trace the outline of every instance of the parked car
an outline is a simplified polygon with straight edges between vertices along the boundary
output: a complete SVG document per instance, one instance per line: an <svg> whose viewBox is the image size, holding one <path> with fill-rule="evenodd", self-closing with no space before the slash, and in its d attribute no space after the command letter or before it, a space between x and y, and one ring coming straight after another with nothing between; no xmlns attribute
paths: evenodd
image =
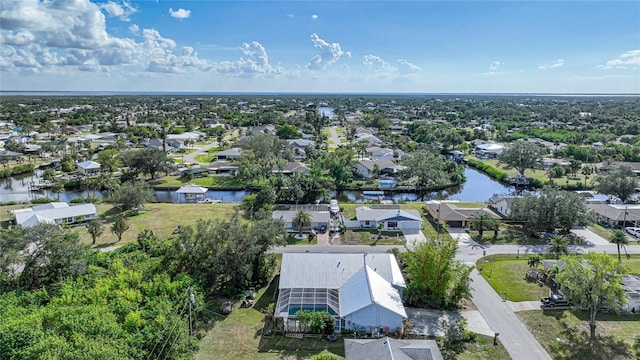
<svg viewBox="0 0 640 360"><path fill-rule="evenodd" d="M330 213L335 214L339 213L340 209L338 202L336 199L332 199L331 201L330 199L329 210L330 208Z"/></svg>
<svg viewBox="0 0 640 360"><path fill-rule="evenodd" d="M631 235L636 237L640 237L640 228L634 227L627 227L626 226L625 231Z"/></svg>
<svg viewBox="0 0 640 360"><path fill-rule="evenodd" d="M550 307L563 306L568 307L573 306L573 303L570 301L557 294L553 294L552 296L546 297L541 298L542 307L543 306Z"/></svg>

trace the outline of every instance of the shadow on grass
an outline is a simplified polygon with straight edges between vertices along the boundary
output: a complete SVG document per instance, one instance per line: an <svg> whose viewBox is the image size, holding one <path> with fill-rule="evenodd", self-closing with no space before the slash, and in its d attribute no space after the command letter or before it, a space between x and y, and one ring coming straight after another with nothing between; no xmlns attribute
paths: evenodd
<svg viewBox="0 0 640 360"><path fill-rule="evenodd" d="M564 311L554 310L556 311L543 311L544 316L554 317L560 326L560 331L555 340L547 344L552 350L551 354L554 359L561 360L584 359L611 359L632 358L631 346L623 341L612 336L599 334L591 341L589 338L589 328L587 323L588 313L583 311L572 311L570 312L583 322L576 326L565 319ZM623 320L622 318L615 318L616 321Z"/></svg>

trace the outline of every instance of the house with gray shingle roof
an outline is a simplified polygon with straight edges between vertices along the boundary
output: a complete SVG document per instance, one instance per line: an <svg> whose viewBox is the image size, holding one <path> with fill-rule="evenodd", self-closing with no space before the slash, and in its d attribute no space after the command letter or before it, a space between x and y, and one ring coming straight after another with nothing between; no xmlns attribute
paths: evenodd
<svg viewBox="0 0 640 360"><path fill-rule="evenodd" d="M443 357L435 340L420 340L398 339L385 337L377 339L344 339L345 360L442 360Z"/></svg>
<svg viewBox="0 0 640 360"><path fill-rule="evenodd" d="M382 208L378 209L365 206L356 208L356 221L345 221L345 226L353 228L377 228L381 223L383 227L382 230L411 230L422 229L422 218L418 210L407 210Z"/></svg>

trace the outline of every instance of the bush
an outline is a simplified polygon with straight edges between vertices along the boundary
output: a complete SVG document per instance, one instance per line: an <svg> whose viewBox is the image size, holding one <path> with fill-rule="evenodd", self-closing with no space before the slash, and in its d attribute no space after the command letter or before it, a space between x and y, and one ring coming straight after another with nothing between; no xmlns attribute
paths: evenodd
<svg viewBox="0 0 640 360"><path fill-rule="evenodd" d="M35 198L31 200L31 203L34 204L43 204L48 203L55 202L55 200L47 197L42 197L38 198Z"/></svg>
<svg viewBox="0 0 640 360"><path fill-rule="evenodd" d="M482 172L483 172L491 177L500 181L504 181L509 177L506 173L490 165L478 160L472 159L468 159L467 162L468 165Z"/></svg>
<svg viewBox="0 0 640 360"><path fill-rule="evenodd" d="M19 204L15 201L10 201L8 202L0 203L0 206L7 206L15 205Z"/></svg>
<svg viewBox="0 0 640 360"><path fill-rule="evenodd" d="M331 354L321 354L314 357L314 360L337 360L339 359L335 356Z"/></svg>
<svg viewBox="0 0 640 360"><path fill-rule="evenodd" d="M80 203L84 203L85 201L86 200L82 197L76 197L72 199L71 198L70 203L76 204Z"/></svg>

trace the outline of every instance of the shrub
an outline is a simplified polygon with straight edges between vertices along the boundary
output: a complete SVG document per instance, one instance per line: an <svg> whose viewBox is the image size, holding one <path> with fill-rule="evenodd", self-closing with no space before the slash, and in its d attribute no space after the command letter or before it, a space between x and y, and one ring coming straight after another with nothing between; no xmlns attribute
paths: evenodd
<svg viewBox="0 0 640 360"><path fill-rule="evenodd" d="M47 197L42 197L38 198L35 198L31 200L31 203L34 204L43 204L48 203L55 202L55 200Z"/></svg>
<svg viewBox="0 0 640 360"><path fill-rule="evenodd" d="M321 354L314 357L314 360L337 360L339 359L335 356L331 354Z"/></svg>

